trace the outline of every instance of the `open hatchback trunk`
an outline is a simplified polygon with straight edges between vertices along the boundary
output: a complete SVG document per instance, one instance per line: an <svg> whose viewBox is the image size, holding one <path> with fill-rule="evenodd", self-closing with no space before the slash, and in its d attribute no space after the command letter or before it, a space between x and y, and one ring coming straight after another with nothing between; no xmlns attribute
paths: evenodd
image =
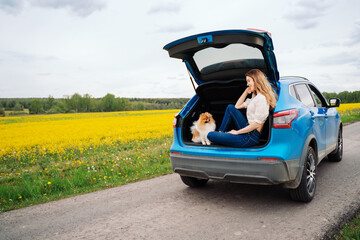
<svg viewBox="0 0 360 240"><path fill-rule="evenodd" d="M272 39L269 33L261 31L247 30L226 30L205 33L191 36L177 40L166 45L164 49L168 51L170 57L182 59L185 63L188 70L191 76L196 95L186 106L180 113L179 119L177 127L181 127L181 138L184 143L195 145L191 141L192 136L190 128L194 121L196 121L201 113L206 112L210 112L213 116L216 122L217 128L221 125L222 119L228 104L235 104L238 99L247 87L246 82L245 73L254 68L259 69L265 73L269 82L278 93L278 85L279 75L273 49ZM270 114L268 119L265 123L260 141L260 145L264 145L269 140L272 121L272 114ZM193 79L196 83L196 88Z"/></svg>

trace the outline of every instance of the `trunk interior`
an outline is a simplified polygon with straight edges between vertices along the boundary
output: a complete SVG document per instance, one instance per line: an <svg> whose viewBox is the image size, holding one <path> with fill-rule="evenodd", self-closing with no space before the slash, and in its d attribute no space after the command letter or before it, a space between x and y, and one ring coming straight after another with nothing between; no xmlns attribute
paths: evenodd
<svg viewBox="0 0 360 240"><path fill-rule="evenodd" d="M235 79L237 80L225 81L214 81L209 83L205 83L199 86L196 90L199 99L195 105L182 120L182 141L188 145L198 145L204 146L200 143L196 143L192 142L192 134L190 129L194 121L197 121L201 113L208 112L212 114L216 124L216 131L220 126L226 109L229 104L235 104L240 96L247 87L245 79ZM259 144L253 147L262 147L266 145L270 139L270 135L272 123L272 112L270 112L269 116L264 125L261 135ZM246 116L246 109L239 110ZM231 129L235 129L234 125ZM214 147L214 144L209 146Z"/></svg>

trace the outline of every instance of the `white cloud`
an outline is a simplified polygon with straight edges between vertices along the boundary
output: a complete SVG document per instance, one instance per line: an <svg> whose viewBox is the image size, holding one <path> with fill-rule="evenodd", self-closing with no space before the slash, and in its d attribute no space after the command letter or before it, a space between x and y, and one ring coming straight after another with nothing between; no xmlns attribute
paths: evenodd
<svg viewBox="0 0 360 240"><path fill-rule="evenodd" d="M334 55L322 57L318 63L322 65L335 65L352 64L356 64L356 65L360 63L360 58L357 56L351 53L347 52L343 52Z"/></svg>
<svg viewBox="0 0 360 240"><path fill-rule="evenodd" d="M11 14L15 15L20 13L23 8L24 4L24 0L0 0L0 9L1 9L9 14Z"/></svg>
<svg viewBox="0 0 360 240"><path fill-rule="evenodd" d="M10 14L19 14L23 9L26 2L31 6L39 7L44 8L50 8L59 9L64 8L68 9L75 14L81 17L85 17L88 16L94 12L102 10L106 5L103 0L0 0L0 9Z"/></svg>
<svg viewBox="0 0 360 240"><path fill-rule="evenodd" d="M104 1L100 0L27 0L34 6L35 6L47 8L54 8L56 9L67 8L77 15L83 17L89 16L91 14L96 11L101 11L106 5Z"/></svg>
<svg viewBox="0 0 360 240"><path fill-rule="evenodd" d="M181 6L179 4L175 3L172 1L173 2L164 3L162 2L152 6L148 11L149 16L150 15L152 14L169 13L177 13L181 10Z"/></svg>
<svg viewBox="0 0 360 240"><path fill-rule="evenodd" d="M324 15L326 10L331 6L329 2L324 0L312 1L314 0L301 0L298 2L293 6L291 8L284 16L285 19L289 20L294 23L297 28L302 29L309 29L313 28L317 26L319 22L321 17Z"/></svg>
<svg viewBox="0 0 360 240"><path fill-rule="evenodd" d="M356 20L354 25L355 25L351 34L350 39L346 44L349 45L355 45L360 43L360 19L358 19Z"/></svg>

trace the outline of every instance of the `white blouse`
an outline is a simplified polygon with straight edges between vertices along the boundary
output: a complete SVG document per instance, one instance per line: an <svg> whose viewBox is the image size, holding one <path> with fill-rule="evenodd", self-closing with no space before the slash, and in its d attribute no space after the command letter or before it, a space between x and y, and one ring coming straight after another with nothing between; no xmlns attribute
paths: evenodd
<svg viewBox="0 0 360 240"><path fill-rule="evenodd" d="M260 93L258 93L255 97L253 93L251 99L248 98L243 104L244 104L245 108L247 108L247 117L248 121L256 122L260 124L263 124L266 120L269 114L269 105L266 100L265 96Z"/></svg>

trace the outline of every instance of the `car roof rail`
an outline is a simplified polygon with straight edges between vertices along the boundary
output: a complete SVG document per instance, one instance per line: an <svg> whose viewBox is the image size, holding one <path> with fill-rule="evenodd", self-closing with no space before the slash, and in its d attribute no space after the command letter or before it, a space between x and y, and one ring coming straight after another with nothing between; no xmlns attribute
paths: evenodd
<svg viewBox="0 0 360 240"><path fill-rule="evenodd" d="M309 81L307 78L300 76L283 76L280 78L300 78L304 80Z"/></svg>

